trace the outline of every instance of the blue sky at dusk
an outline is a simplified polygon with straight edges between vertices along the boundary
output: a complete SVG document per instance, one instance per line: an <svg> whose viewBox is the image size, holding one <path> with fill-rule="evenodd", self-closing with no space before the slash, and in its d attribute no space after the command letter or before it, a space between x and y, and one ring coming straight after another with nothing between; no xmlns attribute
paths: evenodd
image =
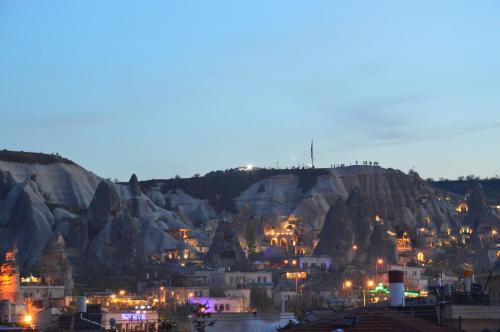
<svg viewBox="0 0 500 332"><path fill-rule="evenodd" d="M226 1L10 1L0 0L0 148L62 154L101 176L126 180L133 171L142 179L185 176L252 163L259 166L291 166L308 162L310 140L314 138L318 166L358 160L377 160L384 166L407 170L413 166L424 177L454 177L471 174L488 177L500 173L500 1Z"/></svg>

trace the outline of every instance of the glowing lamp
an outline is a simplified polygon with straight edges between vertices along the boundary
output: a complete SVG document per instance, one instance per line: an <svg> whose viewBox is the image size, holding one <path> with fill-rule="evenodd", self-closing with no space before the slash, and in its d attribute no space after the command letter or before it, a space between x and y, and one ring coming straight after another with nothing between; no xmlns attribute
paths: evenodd
<svg viewBox="0 0 500 332"><path fill-rule="evenodd" d="M24 314L23 321L26 324L31 324L33 320L33 319L32 315L28 314L26 314L25 316Z"/></svg>

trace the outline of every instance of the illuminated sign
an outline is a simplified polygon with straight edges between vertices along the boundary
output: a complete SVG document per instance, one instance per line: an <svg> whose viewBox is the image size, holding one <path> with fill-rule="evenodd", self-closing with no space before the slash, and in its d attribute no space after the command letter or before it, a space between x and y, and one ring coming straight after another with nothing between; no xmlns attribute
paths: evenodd
<svg viewBox="0 0 500 332"><path fill-rule="evenodd" d="M146 314L128 313L122 313L121 315L121 319L124 320L133 321L133 320L137 321L142 320L146 320Z"/></svg>

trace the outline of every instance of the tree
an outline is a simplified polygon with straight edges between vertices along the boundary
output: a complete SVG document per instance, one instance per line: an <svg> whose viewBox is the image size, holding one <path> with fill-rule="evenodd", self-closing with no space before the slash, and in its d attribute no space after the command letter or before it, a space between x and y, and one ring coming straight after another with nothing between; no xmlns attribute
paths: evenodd
<svg viewBox="0 0 500 332"><path fill-rule="evenodd" d="M256 245L255 240L256 235L255 232L254 224L250 222L249 221L246 225L245 234L245 239L247 243L249 252L250 254L254 252L255 250Z"/></svg>
<svg viewBox="0 0 500 332"><path fill-rule="evenodd" d="M270 311L273 307L273 303L272 299L267 296L267 294L266 289L255 286L253 286L250 291L251 299L251 306L259 311L264 311L262 312Z"/></svg>
<svg viewBox="0 0 500 332"><path fill-rule="evenodd" d="M207 312L209 308L208 303L202 304L196 303L192 305L192 313L191 315L193 319L192 321L195 332L205 332L207 327L214 327L216 320L207 321L207 320L211 315Z"/></svg>

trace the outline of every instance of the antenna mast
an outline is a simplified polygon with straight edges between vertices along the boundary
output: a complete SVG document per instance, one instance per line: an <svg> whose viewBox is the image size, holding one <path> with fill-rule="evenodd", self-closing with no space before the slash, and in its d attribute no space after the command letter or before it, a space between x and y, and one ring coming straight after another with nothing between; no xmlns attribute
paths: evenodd
<svg viewBox="0 0 500 332"><path fill-rule="evenodd" d="M310 153L311 161L311 167L314 168L315 168L314 163L314 154L313 139L311 142L311 149Z"/></svg>

